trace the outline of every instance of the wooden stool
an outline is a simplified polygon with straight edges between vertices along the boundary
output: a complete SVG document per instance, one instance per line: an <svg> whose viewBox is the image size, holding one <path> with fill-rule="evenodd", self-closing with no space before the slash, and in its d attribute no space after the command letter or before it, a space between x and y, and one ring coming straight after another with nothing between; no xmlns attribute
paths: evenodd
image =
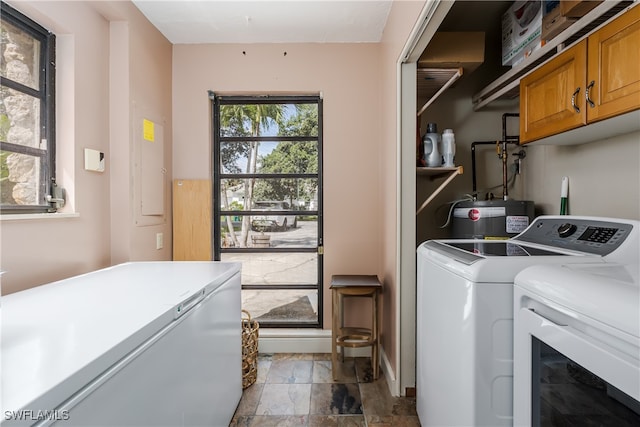
<svg viewBox="0 0 640 427"><path fill-rule="evenodd" d="M371 362L373 371L373 378L377 380L379 371L378 326L378 294L383 288L376 275L333 275L331 280L332 298L332 372L334 381L338 379L336 370L338 360L337 351L338 346L342 347L340 360L344 363L344 347L353 348L371 346L372 350ZM371 328L345 327L344 322L344 297L367 297L372 299L372 319Z"/></svg>

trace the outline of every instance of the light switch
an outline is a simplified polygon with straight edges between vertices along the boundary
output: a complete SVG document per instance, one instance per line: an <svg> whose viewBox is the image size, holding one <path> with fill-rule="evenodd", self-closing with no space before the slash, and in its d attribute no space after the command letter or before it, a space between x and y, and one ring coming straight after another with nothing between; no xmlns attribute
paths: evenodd
<svg viewBox="0 0 640 427"><path fill-rule="evenodd" d="M105 158L104 153L94 149L85 148L84 153L85 159L85 164L84 166L85 170L100 172L103 172L105 169Z"/></svg>

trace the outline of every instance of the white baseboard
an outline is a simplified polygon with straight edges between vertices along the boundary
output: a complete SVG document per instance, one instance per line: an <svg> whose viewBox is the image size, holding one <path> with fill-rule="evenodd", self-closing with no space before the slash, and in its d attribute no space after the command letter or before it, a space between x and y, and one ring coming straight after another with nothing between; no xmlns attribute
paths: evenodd
<svg viewBox="0 0 640 427"><path fill-rule="evenodd" d="M389 360L383 346L380 347L381 370L385 376L388 386L391 395L395 397L401 396L402 392L400 389L399 382L396 377L395 372Z"/></svg>
<svg viewBox="0 0 640 427"><path fill-rule="evenodd" d="M259 329L259 353L331 353L331 330L307 329Z"/></svg>
<svg viewBox="0 0 640 427"><path fill-rule="evenodd" d="M331 330L305 329L261 329L259 332L259 353L331 353ZM350 357L369 357L371 354L371 347L365 347L361 348L349 348L345 349L345 356Z"/></svg>
<svg viewBox="0 0 640 427"><path fill-rule="evenodd" d="M331 353L331 330L307 329L260 329L259 334L259 353ZM380 345L380 357L381 371L385 376L391 395L398 397L401 393L395 372L389 360L383 347ZM371 357L371 347L364 347L362 348L349 348L345 349L345 356L350 357Z"/></svg>

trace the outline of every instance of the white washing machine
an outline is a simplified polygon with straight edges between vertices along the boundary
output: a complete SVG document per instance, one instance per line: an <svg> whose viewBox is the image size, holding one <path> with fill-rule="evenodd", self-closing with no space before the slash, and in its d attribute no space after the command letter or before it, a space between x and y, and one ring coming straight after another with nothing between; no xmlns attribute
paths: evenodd
<svg viewBox="0 0 640 427"><path fill-rule="evenodd" d="M417 382L416 386L418 415L423 426L507 426L513 424L513 289L515 275L527 267L539 264L554 265L577 263L601 264L613 260L616 252L637 241L638 228L636 223L616 219L568 216L542 216L535 219L527 229L517 236L508 240L434 240L423 243L418 247L417 274Z"/></svg>
<svg viewBox="0 0 640 427"><path fill-rule="evenodd" d="M527 268L516 276L514 292L514 424L520 426L587 425L607 425L619 427L640 426L640 296L638 243L636 241L633 264L576 264L557 266L544 265Z"/></svg>

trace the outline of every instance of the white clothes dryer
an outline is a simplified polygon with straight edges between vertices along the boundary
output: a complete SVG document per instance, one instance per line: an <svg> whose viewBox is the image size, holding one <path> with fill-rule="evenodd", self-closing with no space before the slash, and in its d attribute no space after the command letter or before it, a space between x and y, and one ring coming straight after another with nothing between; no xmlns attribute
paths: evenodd
<svg viewBox="0 0 640 427"><path fill-rule="evenodd" d="M640 426L640 293L638 249L636 244L636 264L599 264L543 265L527 268L516 276L514 292L514 424L520 426L587 425Z"/></svg>
<svg viewBox="0 0 640 427"><path fill-rule="evenodd" d="M421 244L417 251L417 346L416 351L417 381L416 385L418 414L422 426L508 426L513 424L513 289L515 276L526 267L540 264L603 263L614 260L617 252L623 253L626 246L638 243L638 223L608 218L565 216L540 216L522 233L508 240L432 240Z"/></svg>

